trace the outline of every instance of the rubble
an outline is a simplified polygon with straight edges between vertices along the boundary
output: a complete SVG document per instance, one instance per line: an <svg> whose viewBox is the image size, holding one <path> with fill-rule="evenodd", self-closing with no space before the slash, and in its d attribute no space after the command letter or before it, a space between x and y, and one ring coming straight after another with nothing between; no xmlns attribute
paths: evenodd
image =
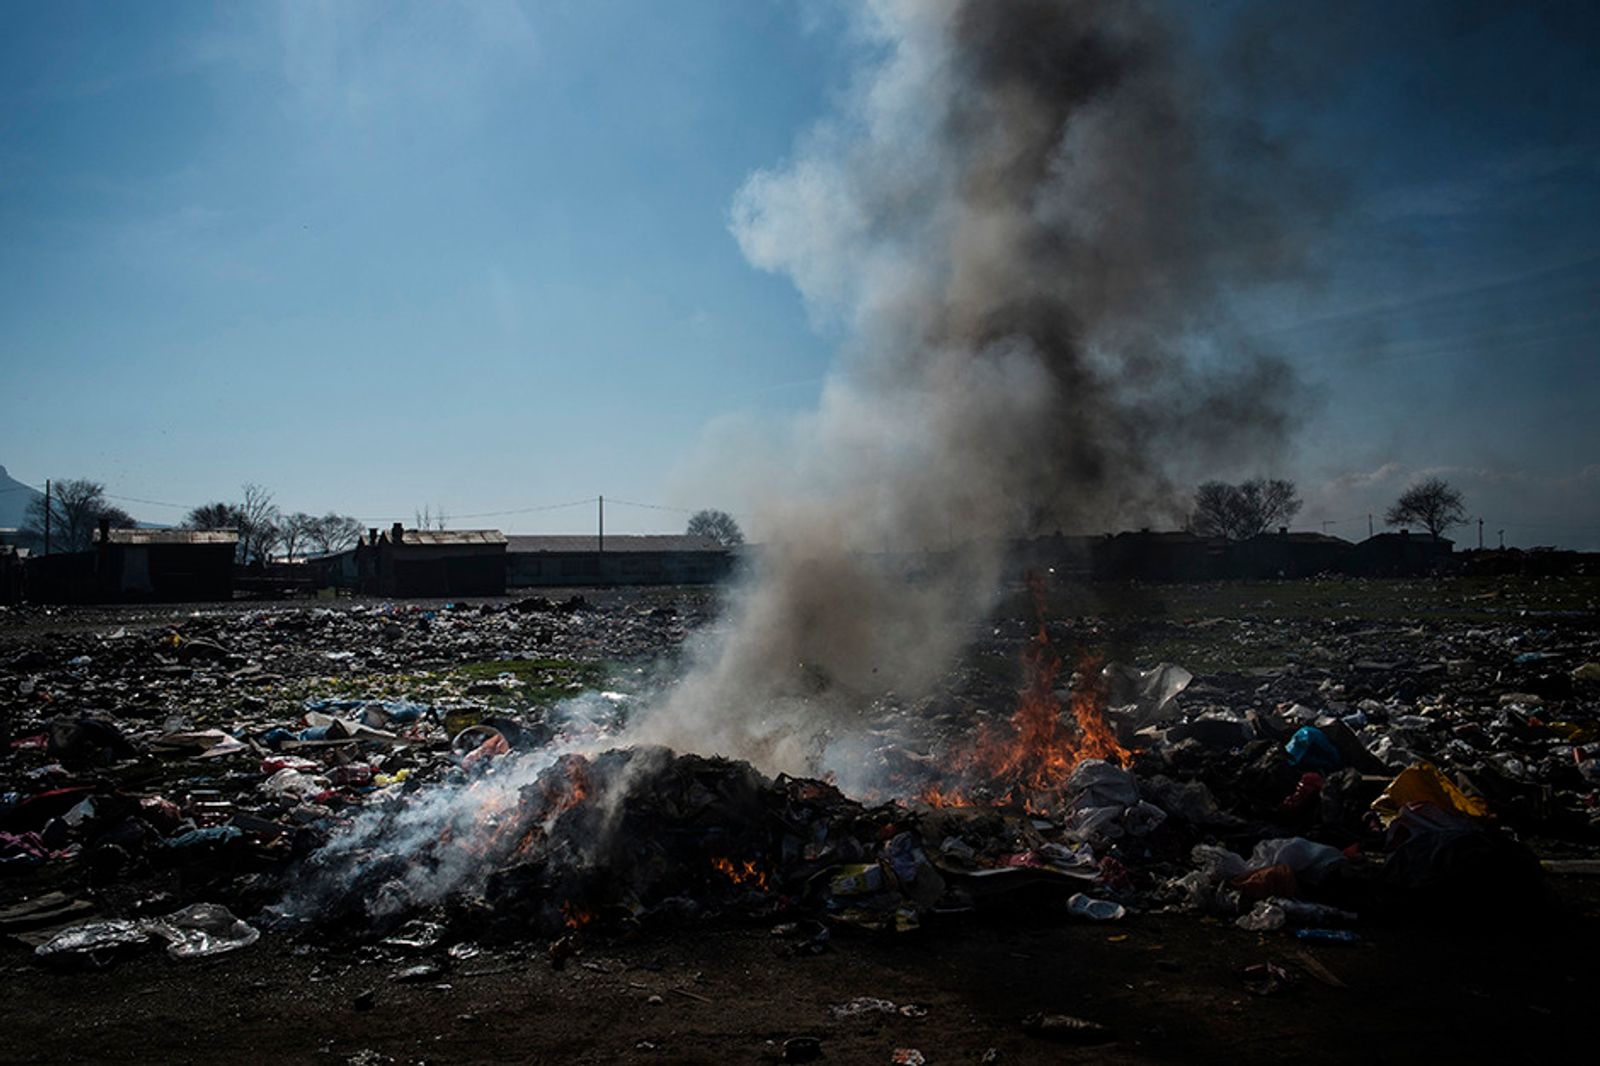
<svg viewBox="0 0 1600 1066"><path fill-rule="evenodd" d="M1109 637L1098 620L1003 621L975 641L974 662L1023 663L1009 672L957 663L940 695L912 702L884 694L867 709L870 743L844 780L766 775L740 761L613 743L663 675L656 663L710 614L539 600L469 606L318 605L152 617L144 626L11 626L0 639L8 741L0 806L0 933L27 943L39 962L99 965L164 943L174 959L226 954L267 934L379 951L398 981L435 979L488 944L533 940L560 966L593 944L711 920L761 923L792 956L832 950L835 931L903 935L967 916L1030 910L1040 920L1125 921L1162 908L1198 912L1257 935L1342 943L1394 919L1473 906L1496 893L1538 893L1541 857L1574 870L1599 857L1600 723L1591 674L1600 644L1582 625L1513 620L1378 625L1326 619L1274 620L1275 640L1292 630L1300 654L1275 665L1143 668L1095 659ZM1178 629L1249 651L1264 626L1249 619L1153 624L1150 640Z"/></svg>

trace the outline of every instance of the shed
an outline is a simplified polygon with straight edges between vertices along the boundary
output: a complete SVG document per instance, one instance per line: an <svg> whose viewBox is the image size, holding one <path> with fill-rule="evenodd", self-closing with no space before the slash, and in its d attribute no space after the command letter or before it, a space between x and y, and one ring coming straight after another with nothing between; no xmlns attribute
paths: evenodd
<svg viewBox="0 0 1600 1066"><path fill-rule="evenodd" d="M27 564L27 598L36 602L176 602L232 599L233 591L233 563L238 541L236 530L112 529L103 521L94 538L94 547L88 551L33 556Z"/></svg>
<svg viewBox="0 0 1600 1066"><path fill-rule="evenodd" d="M1325 573L1342 572L1347 566L1355 546L1344 539L1317 532L1289 532L1287 528L1282 527L1275 533L1263 533L1232 546L1230 571L1233 576L1248 578L1303 578Z"/></svg>
<svg viewBox="0 0 1600 1066"><path fill-rule="evenodd" d="M498 530L426 530L406 529L398 522L385 534L372 529L366 539L357 544L355 559L360 591L368 594L397 597L497 596L506 593L506 536Z"/></svg>
<svg viewBox="0 0 1600 1066"><path fill-rule="evenodd" d="M1434 572L1451 564L1454 541L1447 538L1434 538L1425 534L1413 535L1403 528L1397 533L1380 533L1356 545L1351 564L1352 572L1365 576L1417 576Z"/></svg>

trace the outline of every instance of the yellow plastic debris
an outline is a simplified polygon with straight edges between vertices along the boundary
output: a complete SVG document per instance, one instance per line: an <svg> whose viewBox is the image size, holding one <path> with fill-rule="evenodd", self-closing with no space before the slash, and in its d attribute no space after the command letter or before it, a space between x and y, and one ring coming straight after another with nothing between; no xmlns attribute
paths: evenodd
<svg viewBox="0 0 1600 1066"><path fill-rule="evenodd" d="M373 783L378 787L385 787L405 781L412 772L411 768L403 768L392 774L380 773L373 776Z"/></svg>
<svg viewBox="0 0 1600 1066"><path fill-rule="evenodd" d="M1490 813L1486 803L1481 799L1468 796L1431 763L1417 762L1401 771L1371 805L1371 809L1377 812L1385 825L1389 824L1405 806L1415 803L1430 803L1446 811L1472 818L1487 818Z"/></svg>
<svg viewBox="0 0 1600 1066"><path fill-rule="evenodd" d="M1592 742L1600 737L1600 731L1592 725L1562 720L1546 722L1546 727L1563 739L1576 744L1584 744Z"/></svg>

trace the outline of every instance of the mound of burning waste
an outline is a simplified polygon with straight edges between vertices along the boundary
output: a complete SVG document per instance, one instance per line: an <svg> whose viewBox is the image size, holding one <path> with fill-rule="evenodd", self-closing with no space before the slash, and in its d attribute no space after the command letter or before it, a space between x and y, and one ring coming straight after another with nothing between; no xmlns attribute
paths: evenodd
<svg viewBox="0 0 1600 1066"><path fill-rule="evenodd" d="M588 925L611 933L717 915L762 918L809 914L872 929L909 929L933 912L969 910L995 873L1065 887L1098 874L1088 849L1042 845L1028 818L988 809L914 810L893 802L869 807L821 781L788 777L766 778L746 763L641 747L560 757L513 790L487 779L463 788L416 792L376 811L319 850L298 873L284 913L322 937L380 938L424 924L477 938L550 936ZM1034 845L1045 846L1044 858L1025 864L1000 861Z"/></svg>

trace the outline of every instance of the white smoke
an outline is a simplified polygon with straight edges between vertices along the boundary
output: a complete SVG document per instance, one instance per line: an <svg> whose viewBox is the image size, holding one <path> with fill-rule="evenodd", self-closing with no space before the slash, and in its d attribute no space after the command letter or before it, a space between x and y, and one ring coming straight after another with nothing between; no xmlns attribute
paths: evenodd
<svg viewBox="0 0 1600 1066"><path fill-rule="evenodd" d="M446 780L409 792L397 791L369 805L319 849L289 892L283 910L289 914L308 918L326 913L329 899L343 894L375 868L390 874L362 904L367 914L381 920L442 902L451 896L479 890L502 857L494 853L517 843L514 831L522 828L521 793L566 754L592 754L606 747L619 722L619 710L613 694L588 692L551 707L544 721L554 734L547 745L488 758L468 772L454 771Z"/></svg>
<svg viewBox="0 0 1600 1066"><path fill-rule="evenodd" d="M752 580L737 593L727 625L665 702L632 730L633 739L748 758L766 771L856 770L858 713L877 692L918 693L948 668L991 602L1008 539L1058 530L1084 532L1172 513L1172 479L1240 449L1275 447L1285 426L1293 381L1279 362L1229 343L1225 298L1234 287L1285 276L1302 258L1305 222L1322 214L1287 150L1247 119L1209 107L1205 81L1185 63L1185 44L1158 6L1131 2L871 0L854 22L872 56L841 113L805 134L787 164L751 175L732 203L731 230L752 265L789 276L817 321L842 324L849 336L815 414L798 422L779 461L751 468L753 451L725 457L724 481L756 487L754 529L762 548ZM1224 350L1202 374L1195 352Z"/></svg>

